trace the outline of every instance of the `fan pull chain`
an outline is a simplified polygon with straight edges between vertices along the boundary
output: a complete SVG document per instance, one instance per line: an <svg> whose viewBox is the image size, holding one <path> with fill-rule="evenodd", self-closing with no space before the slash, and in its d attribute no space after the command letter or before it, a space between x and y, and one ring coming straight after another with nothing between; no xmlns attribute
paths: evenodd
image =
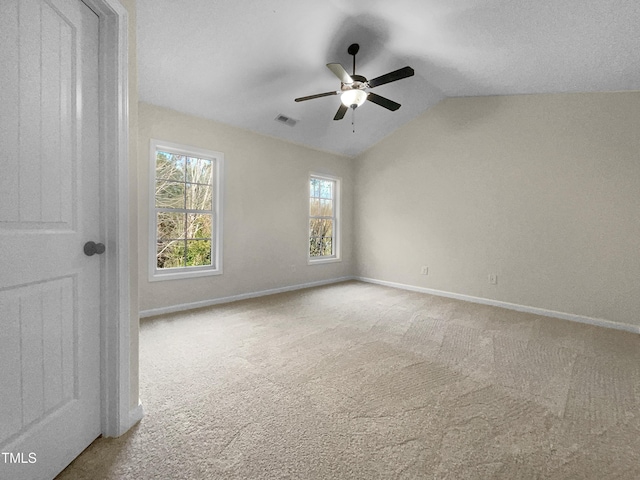
<svg viewBox="0 0 640 480"><path fill-rule="evenodd" d="M352 108L352 131L355 135L355 108Z"/></svg>

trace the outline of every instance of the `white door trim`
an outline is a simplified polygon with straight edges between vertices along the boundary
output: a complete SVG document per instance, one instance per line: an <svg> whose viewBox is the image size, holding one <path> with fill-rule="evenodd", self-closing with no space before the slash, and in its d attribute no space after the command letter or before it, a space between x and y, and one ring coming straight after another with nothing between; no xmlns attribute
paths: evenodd
<svg viewBox="0 0 640 480"><path fill-rule="evenodd" d="M129 233L129 155L128 40L128 13L118 0L82 0L99 16L100 28L99 48L100 62L100 118L101 122L100 157L102 185L100 195L102 199L101 226L106 246L104 269L102 273L101 326L101 367L102 435L107 436L119 436L126 432L141 416L141 409L135 406L133 411L138 413L132 417L130 402L130 325Z"/></svg>

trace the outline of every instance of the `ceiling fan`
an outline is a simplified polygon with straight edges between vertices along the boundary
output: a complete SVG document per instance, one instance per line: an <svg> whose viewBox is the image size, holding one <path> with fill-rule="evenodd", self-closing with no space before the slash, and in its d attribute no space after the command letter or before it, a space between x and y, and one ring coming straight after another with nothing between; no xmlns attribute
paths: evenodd
<svg viewBox="0 0 640 480"><path fill-rule="evenodd" d="M331 91L314 95L296 98L295 101L299 102L322 97L336 95L340 94L342 102L333 120L341 120L349 108L355 109L360 106L367 100L390 110L394 111L400 108L400 104L372 92L367 92L366 90L385 84L409 77L414 75L414 70L408 66L380 76L370 80L368 80L363 76L355 74L356 60L356 55L359 50L359 44L356 43L349 46L348 53L353 56L353 74L350 76L340 63L330 63L326 65L341 81L341 89L338 91Z"/></svg>

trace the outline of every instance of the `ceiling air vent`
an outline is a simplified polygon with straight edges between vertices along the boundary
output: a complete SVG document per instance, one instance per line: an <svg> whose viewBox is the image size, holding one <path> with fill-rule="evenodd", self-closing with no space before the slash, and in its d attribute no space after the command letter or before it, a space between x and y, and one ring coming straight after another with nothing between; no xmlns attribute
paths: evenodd
<svg viewBox="0 0 640 480"><path fill-rule="evenodd" d="M274 119L279 122L287 125L291 127L295 126L297 122L297 120L293 119L282 114L280 114Z"/></svg>

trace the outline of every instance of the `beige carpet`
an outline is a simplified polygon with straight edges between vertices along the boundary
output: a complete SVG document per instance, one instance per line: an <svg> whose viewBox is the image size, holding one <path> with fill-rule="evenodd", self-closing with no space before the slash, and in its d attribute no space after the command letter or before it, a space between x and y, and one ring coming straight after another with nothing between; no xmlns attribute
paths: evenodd
<svg viewBox="0 0 640 480"><path fill-rule="evenodd" d="M62 479L594 479L640 479L640 335L632 334L362 283L350 282L148 319L141 326L141 397L147 414L138 426L119 439L99 439L58 477Z"/></svg>

